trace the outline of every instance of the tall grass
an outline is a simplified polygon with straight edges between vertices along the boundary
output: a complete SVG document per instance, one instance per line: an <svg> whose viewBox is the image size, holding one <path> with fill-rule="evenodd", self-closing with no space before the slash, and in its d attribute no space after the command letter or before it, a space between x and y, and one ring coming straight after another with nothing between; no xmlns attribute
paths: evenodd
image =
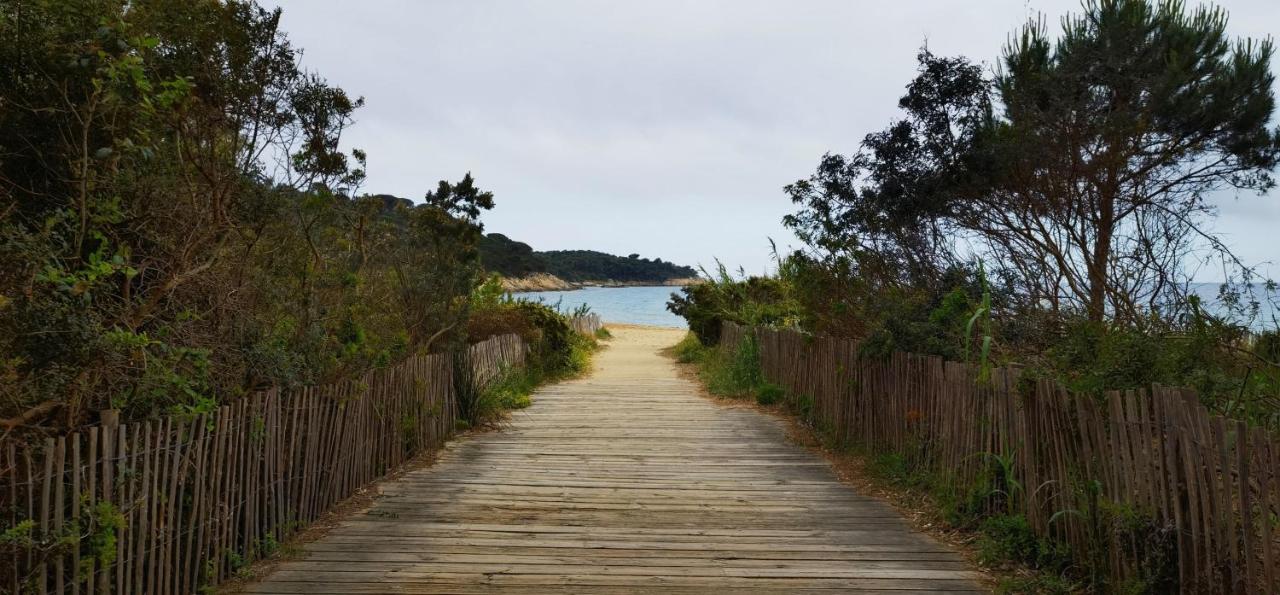
<svg viewBox="0 0 1280 595"><path fill-rule="evenodd" d="M466 424L473 426L495 426L509 410L526 408L531 405L531 394L543 381L542 375L534 368L527 366L505 368L499 375L485 387L475 392L465 419Z"/></svg>
<svg viewBox="0 0 1280 595"><path fill-rule="evenodd" d="M682 341L672 348L671 355L680 363L698 364L698 374L708 391L715 395L736 398L753 398L762 405L772 405L781 400L784 392L781 388L765 381L761 370L759 345L753 337L746 338L733 348L721 347L710 348L703 345L691 331Z"/></svg>
<svg viewBox="0 0 1280 595"><path fill-rule="evenodd" d="M524 366L506 368L485 387L464 386L461 382L457 389L460 409L458 425L462 427L493 426L500 422L507 411L525 408L532 404L531 395L536 388L545 383L554 382L581 375L590 369L593 354L598 348L598 343L591 337L575 333L567 353L553 358L530 357Z"/></svg>

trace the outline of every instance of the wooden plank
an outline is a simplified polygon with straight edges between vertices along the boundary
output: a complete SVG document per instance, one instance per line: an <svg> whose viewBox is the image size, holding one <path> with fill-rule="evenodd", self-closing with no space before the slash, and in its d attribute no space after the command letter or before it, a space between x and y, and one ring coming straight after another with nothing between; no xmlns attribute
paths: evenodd
<svg viewBox="0 0 1280 595"><path fill-rule="evenodd" d="M51 513L52 507L53 468L55 444L54 438L46 438L42 449L43 471L40 477L41 489L38 535L43 539L47 540L53 538ZM38 590L42 595L47 593L49 579L47 562L41 560L36 574L38 583Z"/></svg>
<svg viewBox="0 0 1280 595"><path fill-rule="evenodd" d="M1262 547L1261 566L1262 592L1274 594L1278 587L1276 583L1277 577L1275 566L1280 552L1273 551L1274 525L1280 524L1280 517L1272 517L1280 514L1280 509L1271 510L1271 494L1280 488L1275 484L1277 471L1271 458L1271 439L1265 430L1254 428L1253 433L1254 454L1261 463L1258 467L1259 500L1260 540Z"/></svg>
<svg viewBox="0 0 1280 595"><path fill-rule="evenodd" d="M1252 490L1250 484L1249 432L1246 422L1237 419L1236 426L1236 437L1237 469L1239 485L1239 513L1241 518L1243 587L1245 592L1252 592L1255 582L1258 553L1255 549L1255 540L1253 528Z"/></svg>
<svg viewBox="0 0 1280 595"><path fill-rule="evenodd" d="M126 520L117 532L115 566L114 571L115 592L120 593L127 592L126 578L130 561L128 543L132 533L130 519L132 512L132 491L133 477L132 468L129 463L128 434L128 425L120 425L117 432L116 443L116 451L119 464L117 470L119 477L117 484L117 491L120 495L119 504L119 511Z"/></svg>
<svg viewBox="0 0 1280 595"><path fill-rule="evenodd" d="M154 497L152 465L154 458L154 448L152 438L152 421L143 422L140 432L135 431L135 435L139 435L141 439L137 465L141 468L140 487L140 496L135 505L137 509L135 529L132 534L134 551L132 563L132 577L131 584L140 591L147 562L145 554L147 541L150 535L150 523L152 504Z"/></svg>
<svg viewBox="0 0 1280 595"><path fill-rule="evenodd" d="M92 512L97 500L97 469L100 463L98 456L99 436L100 430L97 426L89 428L87 436L88 444L88 457L86 461L87 476L86 487L85 506ZM96 559L91 558L84 561L85 588L87 593L96 593ZM90 521L90 526L85 529L91 531L97 528Z"/></svg>
<svg viewBox="0 0 1280 595"><path fill-rule="evenodd" d="M81 512L80 508L82 479L81 440L81 434L75 433L70 436L72 458L71 511L71 518L78 522ZM79 595L81 582L78 575L80 566L80 547L72 549L71 558L71 566L75 575L71 583L71 591L73 595Z"/></svg>
<svg viewBox="0 0 1280 595"><path fill-rule="evenodd" d="M1220 437L1218 448L1219 463L1222 475L1221 485L1222 489L1220 504L1223 510L1229 511L1234 510L1234 499L1232 495L1232 487L1234 483L1234 477L1231 460L1228 455L1228 436L1227 427L1223 418L1215 417L1213 421L1217 432ZM1233 590L1238 575L1239 561L1238 549L1239 537L1236 530L1235 515L1228 514L1223 517L1222 521L1227 539L1224 545L1227 551L1222 564L1224 571L1223 583L1228 590Z"/></svg>
<svg viewBox="0 0 1280 595"><path fill-rule="evenodd" d="M63 536L64 530L66 503L66 488L67 482L65 477L66 447L66 437L58 437L55 449L55 463L54 468L55 486L53 527L55 535ZM60 595L66 591L65 562L66 557L65 553L59 553L55 561L55 587L54 592Z"/></svg>
<svg viewBox="0 0 1280 595"><path fill-rule="evenodd" d="M447 449L433 468L414 471L383 487L371 510L340 523L310 549L316 557L282 563L273 575L251 590L288 592L298 586L330 591L427 591L440 586L486 585L488 593L540 587L554 593L571 584L581 590L646 587L682 580L687 588L865 588L979 590L970 567L947 547L915 532L885 503L856 495L836 481L827 462L788 442L783 425L756 412L726 410L698 397L697 388L678 377L654 349L626 343L627 330L620 330L593 377L539 390L530 409L517 413L508 431L476 435ZM319 447L306 443L304 451L321 452L333 485L322 497L337 497L384 469L376 462L405 447L401 439L381 440L377 433L395 430L382 419L411 411L385 392L389 387L370 383L369 391L349 398L341 414L327 416L318 435ZM917 383L883 416L841 418L837 424L902 418L908 408L923 407L928 386ZM496 367L500 344L473 349L473 362L487 370ZM892 371L915 375L921 362L900 357ZM902 444L909 434L893 429L883 439ZM637 381L635 365L656 376ZM838 415L863 415L862 408L844 408ZM992 415L1004 421L1009 415L993 410Z"/></svg>

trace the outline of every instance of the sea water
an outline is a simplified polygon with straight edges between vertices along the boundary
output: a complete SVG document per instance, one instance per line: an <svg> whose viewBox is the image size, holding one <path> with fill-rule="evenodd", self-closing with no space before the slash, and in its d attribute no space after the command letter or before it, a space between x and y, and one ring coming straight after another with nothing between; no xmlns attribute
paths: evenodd
<svg viewBox="0 0 1280 595"><path fill-rule="evenodd" d="M512 294L516 297L557 305L561 311L570 311L584 303L607 322L682 328L687 328L685 320L669 312L665 306L673 292L678 292L681 288L669 286L641 287L589 287L577 290L563 291L524 292Z"/></svg>
<svg viewBox="0 0 1280 595"><path fill-rule="evenodd" d="M666 305L672 293L679 291L680 287L657 286L653 287L624 287L616 288L590 287L577 290L515 293L515 296L559 306L562 311L568 311L582 304L586 304L608 322L687 328L685 321L666 310ZM1222 308L1218 302L1219 283L1192 283L1191 292L1201 296L1207 309L1211 312L1221 312ZM1256 329L1274 328L1273 320L1280 317L1280 312L1259 287L1258 296L1263 303L1260 320L1254 321Z"/></svg>

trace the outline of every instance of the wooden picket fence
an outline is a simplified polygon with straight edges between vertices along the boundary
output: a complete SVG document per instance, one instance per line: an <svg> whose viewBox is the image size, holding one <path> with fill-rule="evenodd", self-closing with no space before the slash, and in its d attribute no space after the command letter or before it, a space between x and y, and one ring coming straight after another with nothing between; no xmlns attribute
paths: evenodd
<svg viewBox="0 0 1280 595"><path fill-rule="evenodd" d="M899 353L885 359L860 357L857 341L817 337L790 330L749 329L727 323L722 330L722 344L732 348L750 337L756 340L765 379L785 388L791 404L839 441L883 453L897 453L966 489L988 488L987 505L1024 515L1038 534L1066 542L1077 559L1107 569L1112 587L1127 579L1151 581L1162 575L1173 578L1156 592L1280 594L1280 442L1266 432L1209 413L1191 390L1160 387L1097 397L1073 394L1052 381L1022 381L1017 370L998 369L982 380L976 367L935 357Z"/></svg>
<svg viewBox="0 0 1280 595"><path fill-rule="evenodd" d="M425 449L437 446L453 432L455 415L454 364L449 355L421 355L388 369L373 371L357 381L286 391L261 392L207 413L120 424L106 411L102 425L35 445L0 443L0 521L8 522L0 542L0 592L188 594L226 580L251 561L270 554L281 543L342 500ZM476 344L467 352L474 381L482 386L507 367L523 364L526 347L517 335L504 335Z"/></svg>
<svg viewBox="0 0 1280 595"><path fill-rule="evenodd" d="M587 335L593 335L600 329L604 327L603 321L598 313L588 313L584 315L576 316L570 318L570 324L575 331Z"/></svg>

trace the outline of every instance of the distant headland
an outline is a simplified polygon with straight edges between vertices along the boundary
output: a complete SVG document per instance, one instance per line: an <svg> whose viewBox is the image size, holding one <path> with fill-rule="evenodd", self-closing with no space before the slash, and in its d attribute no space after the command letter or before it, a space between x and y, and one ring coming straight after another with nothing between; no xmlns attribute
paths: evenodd
<svg viewBox="0 0 1280 595"><path fill-rule="evenodd" d="M638 254L619 256L591 250L536 251L529 245L498 233L489 233L479 243L481 263L487 271L504 276L504 287L509 291L549 291L575 289L587 286L606 286L610 287L667 285L680 286L700 282L696 269L662 260L643 258Z"/></svg>

